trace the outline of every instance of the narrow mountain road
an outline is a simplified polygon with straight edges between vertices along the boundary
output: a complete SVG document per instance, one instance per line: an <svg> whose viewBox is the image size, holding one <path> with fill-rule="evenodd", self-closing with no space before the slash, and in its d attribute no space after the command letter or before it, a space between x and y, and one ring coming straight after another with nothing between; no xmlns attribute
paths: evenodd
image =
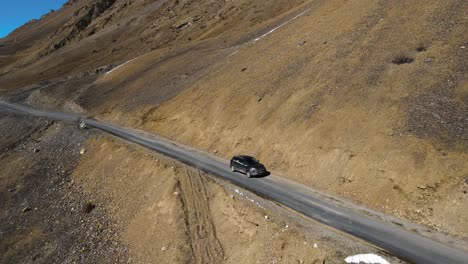
<svg viewBox="0 0 468 264"><path fill-rule="evenodd" d="M31 115L55 120L78 123L81 119L90 127L103 131L123 139L143 146L206 172L228 180L234 184L251 191L259 195L288 207L308 217L368 242L388 251L400 258L409 262L431 264L468 263L468 253L439 243L393 224L385 222L355 210L350 209L328 199L324 199L315 191L308 188L272 175L261 178L248 178L243 175L231 172L227 161L219 159L210 155L140 131L110 124L92 119L82 118L79 115L45 111L34 109L21 105L0 101L0 110L26 115Z"/></svg>

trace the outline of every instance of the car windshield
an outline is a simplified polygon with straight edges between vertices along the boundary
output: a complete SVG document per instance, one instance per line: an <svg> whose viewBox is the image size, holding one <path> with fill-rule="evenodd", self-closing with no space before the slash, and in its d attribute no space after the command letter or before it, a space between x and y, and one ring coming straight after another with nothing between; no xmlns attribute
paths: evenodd
<svg viewBox="0 0 468 264"><path fill-rule="evenodd" d="M251 165L259 163L258 160L254 159L256 158L250 157L246 157L244 158L247 163Z"/></svg>

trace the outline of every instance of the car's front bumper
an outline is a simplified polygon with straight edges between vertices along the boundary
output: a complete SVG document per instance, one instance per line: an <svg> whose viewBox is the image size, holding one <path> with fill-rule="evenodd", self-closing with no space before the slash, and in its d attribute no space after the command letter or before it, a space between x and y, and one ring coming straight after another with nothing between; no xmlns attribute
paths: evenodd
<svg viewBox="0 0 468 264"><path fill-rule="evenodd" d="M260 175L264 175L266 172L266 170L257 170L253 171L249 171L251 172L251 175L256 175L254 176Z"/></svg>

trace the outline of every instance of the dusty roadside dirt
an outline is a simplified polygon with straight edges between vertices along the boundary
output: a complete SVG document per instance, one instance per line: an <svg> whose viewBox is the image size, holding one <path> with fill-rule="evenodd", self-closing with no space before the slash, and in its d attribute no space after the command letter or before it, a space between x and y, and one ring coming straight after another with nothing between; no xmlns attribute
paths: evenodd
<svg viewBox="0 0 468 264"><path fill-rule="evenodd" d="M87 151L74 173L73 178L98 201L104 201L111 212L112 219L122 227L123 241L129 248L129 253L133 261L144 263L320 263L324 260L328 263L341 263L347 255L360 250L373 250L358 242L326 235L328 231L312 234L294 225L294 221L279 217L275 218L273 213L252 203L233 191L222 187L207 175L135 146L128 147L115 140L100 136L89 138L86 146ZM314 244L320 245L315 249Z"/></svg>
<svg viewBox="0 0 468 264"><path fill-rule="evenodd" d="M86 135L74 128L41 120L10 116L0 115L0 129L2 133L0 161L1 174L0 179L0 250L0 263L105 263L126 262L127 256L126 246L120 242L120 236L107 215L106 208L87 197L81 187L75 184L71 176L80 158L80 145L85 143Z"/></svg>
<svg viewBox="0 0 468 264"><path fill-rule="evenodd" d="M53 123L38 119L1 115L0 128L8 140L2 140L0 162L2 173L0 178L1 208L0 234L2 234L0 263L237 263L324 263L343 263L343 259L348 255L361 252L375 252L385 254L365 244L333 232L311 221L306 220L252 194L246 199L247 192L230 186L225 182L220 185L214 178L135 145L127 145L118 140L86 130L79 130L73 126ZM386 256L393 263L401 262ZM272 211L268 208L278 208Z"/></svg>

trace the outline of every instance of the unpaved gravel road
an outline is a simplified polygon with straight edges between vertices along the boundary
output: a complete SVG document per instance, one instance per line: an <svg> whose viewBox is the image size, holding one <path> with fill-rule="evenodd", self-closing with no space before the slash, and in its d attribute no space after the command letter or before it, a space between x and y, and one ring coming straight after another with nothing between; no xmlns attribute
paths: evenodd
<svg viewBox="0 0 468 264"><path fill-rule="evenodd" d="M351 209L342 206L329 200L323 198L314 191L273 175L261 178L248 178L244 176L230 171L227 161L216 158L207 154L143 132L110 124L92 119L82 118L79 115L33 109L26 106L0 101L0 109L16 113L76 123L82 120L90 127L98 129L128 141L141 145L209 173L216 175L266 198L277 202L315 220L366 241L390 252L401 259L416 263L468 263L468 254L464 252L439 243L393 224L379 220L375 218Z"/></svg>

